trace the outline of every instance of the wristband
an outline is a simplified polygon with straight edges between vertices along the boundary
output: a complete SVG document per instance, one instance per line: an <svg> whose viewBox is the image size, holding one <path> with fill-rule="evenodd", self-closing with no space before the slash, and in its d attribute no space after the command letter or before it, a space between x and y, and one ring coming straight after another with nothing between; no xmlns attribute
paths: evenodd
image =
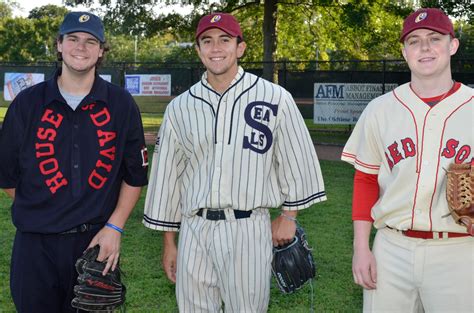
<svg viewBox="0 0 474 313"><path fill-rule="evenodd" d="M283 217L291 221L292 221L296 222L296 218L289 216L282 212L281 215Z"/></svg>
<svg viewBox="0 0 474 313"><path fill-rule="evenodd" d="M108 222L104 225L115 230L121 234L125 231L121 228L111 223Z"/></svg>

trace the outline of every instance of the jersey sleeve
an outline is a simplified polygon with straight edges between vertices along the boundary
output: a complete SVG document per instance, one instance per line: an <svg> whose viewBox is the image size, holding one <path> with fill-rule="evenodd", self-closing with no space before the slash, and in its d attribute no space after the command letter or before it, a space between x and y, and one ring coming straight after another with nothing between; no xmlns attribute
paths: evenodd
<svg viewBox="0 0 474 313"><path fill-rule="evenodd" d="M169 118L168 108L158 134L153 155L149 184L146 197L144 211L144 218L143 222L146 227L157 230L166 231L178 231L180 227L181 217L180 207L181 189L181 175L184 170L185 160L185 156L179 142L178 138Z"/></svg>
<svg viewBox="0 0 474 313"><path fill-rule="evenodd" d="M25 123L22 117L19 103L20 96L19 94L10 105L3 122L0 132L0 188L16 188L17 183L20 176L19 153L22 140L21 139L24 135L24 127Z"/></svg>
<svg viewBox="0 0 474 313"><path fill-rule="evenodd" d="M125 148L124 161L125 172L124 181L131 186L139 187L147 184L147 180L148 160L146 144L145 143L143 127L140 113L138 107L132 97L130 95L130 99L133 103L129 116L129 124Z"/></svg>
<svg viewBox="0 0 474 313"><path fill-rule="evenodd" d="M371 103L368 105L361 115L357 123L342 152L341 160L345 161L353 165L359 171L369 174L378 174L382 160L379 152L377 148L377 134L379 133L376 125L377 119L372 112L373 112L370 107Z"/></svg>
<svg viewBox="0 0 474 313"><path fill-rule="evenodd" d="M323 179L318 158L311 138L302 116L291 95L285 94L283 98L284 103L281 104L280 121L276 136L275 159L277 166L277 173L280 186L280 191L284 200L282 208L286 210L300 210L308 207L315 203L326 200L326 196Z"/></svg>

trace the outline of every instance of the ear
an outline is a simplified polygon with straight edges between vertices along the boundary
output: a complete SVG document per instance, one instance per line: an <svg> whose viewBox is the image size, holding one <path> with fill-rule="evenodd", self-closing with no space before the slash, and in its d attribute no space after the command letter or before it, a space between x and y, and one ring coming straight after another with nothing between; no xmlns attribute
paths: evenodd
<svg viewBox="0 0 474 313"><path fill-rule="evenodd" d="M242 57L245 51L246 47L246 43L243 41L239 43L237 47L237 57L238 59Z"/></svg>
<svg viewBox="0 0 474 313"><path fill-rule="evenodd" d="M58 39L56 42L57 47L57 51L60 53L62 53L62 44Z"/></svg>
<svg viewBox="0 0 474 313"><path fill-rule="evenodd" d="M403 56L406 62L407 62L406 50L404 44L401 50Z"/></svg>
<svg viewBox="0 0 474 313"><path fill-rule="evenodd" d="M458 39L456 38L452 38L450 41L450 54L451 56L455 54L456 54L456 53L458 49L460 44Z"/></svg>

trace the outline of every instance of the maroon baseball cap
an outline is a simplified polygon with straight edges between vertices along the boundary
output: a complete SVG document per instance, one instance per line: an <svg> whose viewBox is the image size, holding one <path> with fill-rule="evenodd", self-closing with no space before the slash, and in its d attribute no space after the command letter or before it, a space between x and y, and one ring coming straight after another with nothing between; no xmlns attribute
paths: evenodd
<svg viewBox="0 0 474 313"><path fill-rule="evenodd" d="M216 28L220 29L233 37L238 37L243 40L242 32L239 23L233 15L226 13L212 13L214 14L207 15L201 18L199 22L197 27L195 39L197 40L202 33L212 28Z"/></svg>
<svg viewBox="0 0 474 313"><path fill-rule="evenodd" d="M403 25L403 29L400 38L400 42L403 42L406 36L413 31L417 29L429 29L440 33L445 35L449 34L453 37L455 37L453 25L451 21L447 15L441 10L436 8L424 8L416 11L408 16L405 20Z"/></svg>

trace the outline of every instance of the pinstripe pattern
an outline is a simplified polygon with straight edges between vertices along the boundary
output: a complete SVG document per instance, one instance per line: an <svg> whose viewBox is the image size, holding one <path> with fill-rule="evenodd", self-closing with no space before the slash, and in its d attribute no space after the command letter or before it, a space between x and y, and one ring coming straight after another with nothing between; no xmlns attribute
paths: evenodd
<svg viewBox="0 0 474 313"><path fill-rule="evenodd" d="M258 207L282 207L288 210L301 210L326 199L323 181L318 160L310 136L299 111L290 94L282 88L240 69L231 87L221 96L211 89L205 77L188 91L173 100L168 106L158 135L159 141L155 148L151 174L145 206L144 226L159 230L169 231L178 230L182 215L193 216L199 208L229 208L241 210L251 210ZM267 152L262 154L249 149L243 149L244 136L250 137L255 129L248 125L244 117L244 112L248 103L260 101L278 106L277 116L270 115L269 121L259 121L270 129L273 135L273 143ZM266 107L256 106L265 113Z"/></svg>
<svg viewBox="0 0 474 313"><path fill-rule="evenodd" d="M272 256L272 247L269 215L268 210L259 209L249 218L225 222L219 222L209 221L197 216L183 219L178 248L178 264L176 292L180 312L221 312L221 301L225 302L226 312L266 312L269 300L271 273L270 264ZM258 260L263 262L253 262Z"/></svg>
<svg viewBox="0 0 474 313"><path fill-rule="evenodd" d="M173 100L168 106L157 138L145 206L143 223L146 227L164 231L181 231L178 247L177 281L176 290L179 308L183 312L219 312L223 301L227 312L266 312L268 304L270 289L270 265L272 254L271 225L267 208L280 207L289 210L301 210L326 199L323 181L318 159L303 119L291 95L281 87L245 72L239 67L238 73L228 89L220 96L207 82L205 73L201 81ZM200 208L220 209L226 211L227 221L210 221L195 215ZM233 216L233 210L253 210L251 217L237 220Z"/></svg>

